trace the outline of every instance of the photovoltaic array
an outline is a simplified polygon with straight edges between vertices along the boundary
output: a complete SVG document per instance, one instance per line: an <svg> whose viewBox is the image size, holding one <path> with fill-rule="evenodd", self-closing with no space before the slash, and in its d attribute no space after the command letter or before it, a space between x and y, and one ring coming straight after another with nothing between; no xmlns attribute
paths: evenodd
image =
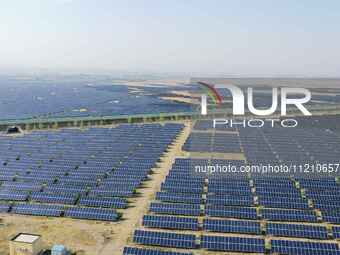
<svg viewBox="0 0 340 255"><path fill-rule="evenodd" d="M0 178L1 182L0 189L0 212L42 216L66 217L84 219L110 221L115 221L119 219L121 213L116 210L128 208L128 198L135 196L135 192L151 173L151 171L183 128L183 124L173 124L169 123L164 125L156 124L148 124L142 125L124 124L114 128L90 128L85 130L75 129L65 129L58 131L37 131L13 138L6 136L0 136L0 147L1 155Z"/></svg>

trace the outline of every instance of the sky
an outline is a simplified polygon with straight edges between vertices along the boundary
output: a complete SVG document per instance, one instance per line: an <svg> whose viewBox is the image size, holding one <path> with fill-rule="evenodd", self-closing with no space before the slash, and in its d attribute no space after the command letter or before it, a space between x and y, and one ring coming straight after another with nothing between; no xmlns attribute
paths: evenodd
<svg viewBox="0 0 340 255"><path fill-rule="evenodd" d="M92 73L118 71L156 73L182 73L190 75L286 76L325 76L340 77L340 1L298 0L238 0L120 0L0 0L0 70L38 70L88 72Z"/></svg>

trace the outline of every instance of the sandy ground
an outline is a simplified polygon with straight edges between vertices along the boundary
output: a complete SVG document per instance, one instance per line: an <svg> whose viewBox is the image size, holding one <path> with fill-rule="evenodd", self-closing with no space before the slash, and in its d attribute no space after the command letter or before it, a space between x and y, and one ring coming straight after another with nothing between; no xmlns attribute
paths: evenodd
<svg viewBox="0 0 340 255"><path fill-rule="evenodd" d="M180 149L190 132L190 128L188 123L179 138L171 145L169 150L163 157L157 168L153 169L154 173L151 176L151 180L147 181L142 189L136 190L139 194L137 197L130 199L131 205L128 209L120 210L123 214L123 219L117 222L107 222L48 217L39 217L16 215L0 214L0 255L5 255L9 254L8 240L15 235L20 232L32 233L42 235L46 248L50 247L54 244L62 244L69 248L74 252L81 255L115 255L121 254L124 247L130 241L134 231L141 223L142 217L148 210L149 204L154 198L156 193L160 188L161 183L169 171L174 160Z"/></svg>
<svg viewBox="0 0 340 255"><path fill-rule="evenodd" d="M46 249L54 244L63 244L70 248L78 254L96 254L98 247L100 247L111 241L119 231L119 224L94 221L79 220L64 218L57 218L37 217L18 215L9 215L1 214L2 224L0 230L0 255L9 254L8 245L8 240L15 235L20 232L32 233L42 235Z"/></svg>

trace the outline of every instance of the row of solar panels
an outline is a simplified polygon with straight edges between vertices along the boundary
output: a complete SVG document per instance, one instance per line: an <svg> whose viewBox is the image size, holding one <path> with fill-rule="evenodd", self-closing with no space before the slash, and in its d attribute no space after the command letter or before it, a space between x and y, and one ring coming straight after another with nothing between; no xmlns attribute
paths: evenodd
<svg viewBox="0 0 340 255"><path fill-rule="evenodd" d="M258 213L256 207L225 206L217 205L206 205L204 210L200 205L196 204L168 203L152 202L150 206L150 212L161 214L180 215L197 216L206 215L214 217L236 218L245 219L265 219L273 221L282 221L305 222L317 222L318 218L316 214L313 210L295 210L272 208L261 208Z"/></svg>
<svg viewBox="0 0 340 255"><path fill-rule="evenodd" d="M196 231L201 230L213 232L230 233L236 233L257 235L261 235L265 234L274 236L293 237L317 239L321 239L340 238L340 226L334 226L328 231L327 227L320 225L292 224L283 223L265 222L261 223L257 221L235 220L216 219L206 218L203 220L203 224L200 224L198 218L188 217L153 215L145 215L143 218L143 226L151 228L169 229L178 230L189 230Z"/></svg>
<svg viewBox="0 0 340 255"><path fill-rule="evenodd" d="M232 236L220 236L202 235L198 240L196 235L190 234L182 234L166 232L160 232L140 230L135 230L133 239L135 243L151 246L158 246L171 248L192 249L196 249L200 248L212 251L228 252L257 253L286 254L299 255L303 254L316 255L336 255L340 254L340 250L337 243L310 242L304 241L280 240L271 240L268 246L266 246L265 239L261 238L238 237ZM130 247L126 247L123 252L124 255L145 254L167 254L160 251L154 250L154 253L150 250ZM187 254L185 253L176 253L179 254Z"/></svg>
<svg viewBox="0 0 340 255"><path fill-rule="evenodd" d="M59 205L39 204L16 204L12 205L6 204L0 204L0 213L10 213L27 215L40 216L61 217L61 216L80 219L98 220L107 221L115 221L119 219L120 215L113 209L94 208L84 207L67 207Z"/></svg>
<svg viewBox="0 0 340 255"><path fill-rule="evenodd" d="M65 197L69 196L69 199L64 201L68 204L73 204L76 202L78 195L85 195L101 197L112 197L116 196L121 197L130 197L134 195L136 188L140 185L126 181L126 183L115 184L113 183L109 185L97 187L90 188L85 185L78 185L75 183L70 182L64 183L60 185L52 185L45 187L43 192L38 189L32 188L26 188L0 187L0 200L16 200L25 201L29 199L53 199L52 197L58 195L62 193ZM58 192L58 187L62 192ZM58 201L56 203L62 202L62 200ZM27 194L30 193L31 195Z"/></svg>
<svg viewBox="0 0 340 255"><path fill-rule="evenodd" d="M2 191L0 191L0 200L15 201L27 201L28 199L35 202L56 204L73 205L78 204L82 206L96 207L111 208L124 209L129 205L126 199L118 197L103 197L81 196L79 199L77 195L57 193L51 193L35 192L30 195L29 194L16 191L9 191L5 193Z"/></svg>
<svg viewBox="0 0 340 255"><path fill-rule="evenodd" d="M197 188L192 187L181 188L173 186L171 187L162 185L162 189L166 191L157 192L156 199L160 201L167 202L183 203L194 204L210 204L232 206L250 206L261 205L265 207L272 208L302 209L309 209L310 207L308 200L300 197L285 197L281 194L273 193L273 196L267 194L256 197L250 192L244 192L241 190L238 191L233 188L230 193L229 190L220 189L214 194L207 194L204 199L200 193L178 193L181 191L196 190ZM181 181L176 185L182 186ZM234 196L238 194L239 192L238 196Z"/></svg>

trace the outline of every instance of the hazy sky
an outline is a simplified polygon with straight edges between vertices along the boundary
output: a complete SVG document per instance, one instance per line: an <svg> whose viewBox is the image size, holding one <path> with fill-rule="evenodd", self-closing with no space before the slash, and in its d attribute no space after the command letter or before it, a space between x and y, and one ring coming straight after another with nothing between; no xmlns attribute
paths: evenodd
<svg viewBox="0 0 340 255"><path fill-rule="evenodd" d="M31 0L0 0L0 69L46 68L52 70L79 70L84 71L117 70L147 72L177 72L203 74L210 73L245 75L297 75L320 76L340 76L340 1L300 0L242 0L236 1L186 0Z"/></svg>

